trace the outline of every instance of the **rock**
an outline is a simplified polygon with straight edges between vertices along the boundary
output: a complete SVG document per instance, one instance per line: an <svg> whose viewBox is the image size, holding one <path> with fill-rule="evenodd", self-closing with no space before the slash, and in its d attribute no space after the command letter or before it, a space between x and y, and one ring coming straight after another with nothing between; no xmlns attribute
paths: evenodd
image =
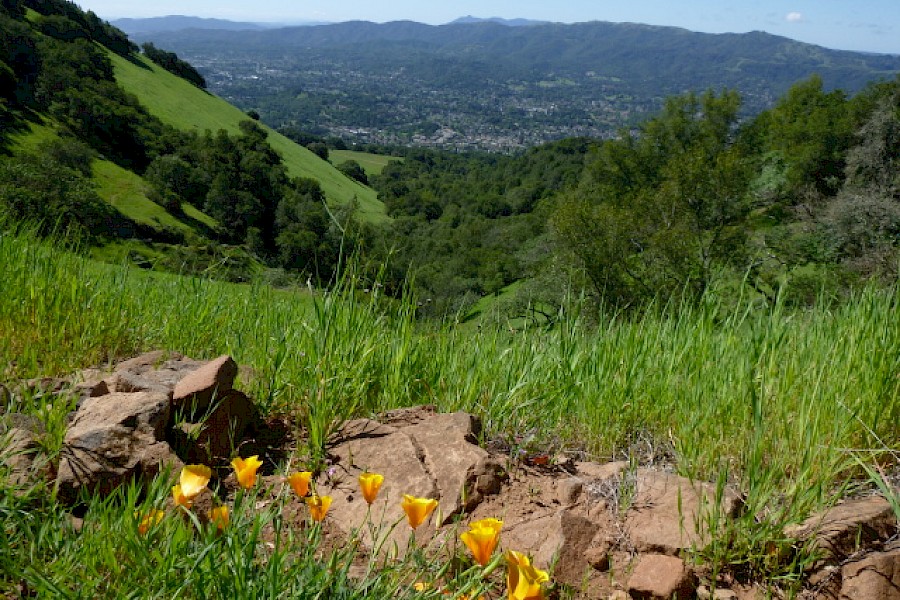
<svg viewBox="0 0 900 600"><path fill-rule="evenodd" d="M555 580L571 585L578 585L588 565L585 554L600 526L579 513L569 509L561 509L551 514L510 524L504 527L501 543L504 548L511 548L532 555L535 562L541 569L555 563L553 576Z"/></svg>
<svg viewBox="0 0 900 600"><path fill-rule="evenodd" d="M577 477L572 477L562 480L557 483L557 498L560 504L564 506L572 505L576 503L581 495L584 488L584 481Z"/></svg>
<svg viewBox="0 0 900 600"><path fill-rule="evenodd" d="M842 584L839 600L900 600L900 544L896 544L892 547L883 552L877 552L870 554L861 560L845 564L842 568Z"/></svg>
<svg viewBox="0 0 900 600"><path fill-rule="evenodd" d="M604 572L609 570L610 566L609 555L609 547L591 547L584 551L584 559L595 570Z"/></svg>
<svg viewBox="0 0 900 600"><path fill-rule="evenodd" d="M234 360L230 356L224 355L211 361L188 373L178 381L174 388L173 397L173 408L176 412L180 412L187 420L192 421L209 410L210 404L216 399L231 391L238 368Z"/></svg>
<svg viewBox="0 0 900 600"><path fill-rule="evenodd" d="M637 473L635 496L625 516L625 530L637 551L674 555L692 546L704 547L710 540L707 523L717 512L720 520L734 515L740 506L736 495L726 492L716 511L715 485L694 481L674 475L641 468Z"/></svg>
<svg viewBox="0 0 900 600"><path fill-rule="evenodd" d="M798 526L786 528L786 535L801 541L813 540L813 546L825 553L825 561L842 561L862 547L876 540L886 540L896 533L897 521L889 502L881 496L869 497L849 500L811 517ZM821 566L822 560L815 566Z"/></svg>
<svg viewBox="0 0 900 600"><path fill-rule="evenodd" d="M447 414L436 414L422 422L402 429L402 433L409 436L416 448L420 459L434 480L437 487L445 524L450 522L452 517L465 510L471 510L481 501L484 490L499 490L499 479L495 476L500 465L491 463L488 453L477 445L477 436L480 431L480 424L474 415L459 412Z"/></svg>
<svg viewBox="0 0 900 600"><path fill-rule="evenodd" d="M367 506L358 489L357 479L360 472L366 470L383 474L386 480L368 516L385 527L395 522L401 522L389 535L385 549L393 543L404 549L410 533L400 504L404 494L437 499L440 505L433 516L415 532L418 540L426 539L434 533L434 526L449 523L454 515L465 509L470 510L485 496L499 491L503 470L484 450L476 445L477 419L465 413L435 414L430 410L405 409L391 414L389 425L366 419L351 421L342 428L337 443L330 449L332 461L338 466L336 474L320 486L320 493L332 495L333 501L329 514L336 525L348 533L364 524L367 513ZM368 544L372 541L364 527L363 541Z"/></svg>
<svg viewBox="0 0 900 600"><path fill-rule="evenodd" d="M185 358L183 355L163 350L154 350L120 362L115 365L115 371L131 371L139 374L151 370L156 370L165 362L171 360L178 361Z"/></svg>
<svg viewBox="0 0 900 600"><path fill-rule="evenodd" d="M238 448L249 426L257 421L258 415L255 405L244 393L233 389L211 405L209 414L200 423L179 423L171 432L170 439L172 446L180 456L190 463L214 464L219 459L229 459L234 449Z"/></svg>
<svg viewBox="0 0 900 600"><path fill-rule="evenodd" d="M101 379L99 380L82 382L75 385L75 389L81 398L93 398L105 395L111 392L108 381Z"/></svg>
<svg viewBox="0 0 900 600"><path fill-rule="evenodd" d="M677 598L682 600L694 597L696 586L696 580L692 571L687 567L682 559L676 557L656 554L648 554L642 556L630 577L627 584L628 591L631 598L638 599L666 600Z"/></svg>
<svg viewBox="0 0 900 600"><path fill-rule="evenodd" d="M46 429L43 423L35 417L16 413L11 413L0 416L0 463L8 469L6 483L15 488L46 479L49 475L49 465L40 456L40 437L46 433Z"/></svg>
<svg viewBox="0 0 900 600"><path fill-rule="evenodd" d="M717 587L713 592L708 586L701 586L697 588L696 593L698 600L738 600L738 596L737 593L729 589Z"/></svg>
<svg viewBox="0 0 900 600"><path fill-rule="evenodd" d="M114 393L86 400L77 412L73 421L66 433L57 475L57 484L61 498L72 502L82 489L107 493L131 478L142 474L148 455L158 459L165 446L153 447L165 441L165 427L169 417L169 400L167 394L151 392L133 393Z"/></svg>
<svg viewBox="0 0 900 600"><path fill-rule="evenodd" d="M171 392L171 387L166 385L166 383L151 376L147 376L129 371L121 371L116 373L107 380L108 390L120 393L155 392L169 395Z"/></svg>

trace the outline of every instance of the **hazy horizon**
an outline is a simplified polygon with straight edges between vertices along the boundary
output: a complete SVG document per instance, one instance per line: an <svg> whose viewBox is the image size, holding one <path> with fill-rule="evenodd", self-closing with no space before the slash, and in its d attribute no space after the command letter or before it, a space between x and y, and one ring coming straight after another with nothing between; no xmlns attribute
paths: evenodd
<svg viewBox="0 0 900 600"><path fill-rule="evenodd" d="M297 24L305 22L339 22L363 20L381 23L400 20L408 20L435 25L448 23L468 15L483 18L525 19L568 23L592 21L631 22L680 27L694 31L712 33L742 33L758 30L834 49L881 53L900 54L900 0L871 0L853 4L837 1L798 0L787 4L779 0L760 0L753 3L700 0L685 4L659 0L628 2L596 0L565 0L550 4L536 0L513 0L464 1L437 5L409 0L396 0L391 3L354 0L336 0L326 5L311 6L286 0L259 0L251 4L232 0L183 2L170 0L138 5L124 0L88 0L77 2L83 9L92 10L104 19L161 17L175 15L258 23Z"/></svg>

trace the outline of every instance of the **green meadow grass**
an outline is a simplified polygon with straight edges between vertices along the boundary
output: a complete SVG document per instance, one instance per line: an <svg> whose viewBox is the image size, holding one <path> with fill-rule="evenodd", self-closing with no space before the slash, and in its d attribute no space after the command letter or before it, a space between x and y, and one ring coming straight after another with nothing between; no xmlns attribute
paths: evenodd
<svg viewBox="0 0 900 600"><path fill-rule="evenodd" d="M387 164L392 161L402 161L402 158L351 150L329 150L329 159L332 164L336 165L349 160L353 160L360 164L367 176L379 175Z"/></svg>
<svg viewBox="0 0 900 600"><path fill-rule="evenodd" d="M843 305L799 311L743 307L726 311L710 297L699 305L666 307L637 316L600 315L595 326L573 313L552 329L461 328L417 323L411 300L391 300L356 289L349 274L338 288L323 294L274 290L263 285L237 285L97 264L21 233L0 235L0 264L4 264L4 294L0 295L0 365L6 365L3 380L67 374L76 369L159 347L203 359L226 353L253 369L254 378L238 383L258 401L264 413L294 417L309 435L308 455L315 456L340 420L428 402L443 411L467 410L483 418L486 438L505 438L516 449L570 453L599 460L656 457L670 462L681 474L733 487L747 503L744 515L701 556L717 565L751 565L759 577L798 578L801 563L773 564L768 543L783 543L782 528L835 501L852 478L866 478L861 466L900 448L900 290L865 289ZM67 407L56 409L26 398L11 408L62 423ZM65 548L81 543L56 530L45 533ZM13 529L21 517L0 507L0 520ZM51 455L61 442L59 426L45 443ZM17 542L36 551L40 542Z"/></svg>
<svg viewBox="0 0 900 600"><path fill-rule="evenodd" d="M214 133L221 129L233 134L240 134L238 123L248 118L244 113L224 100L197 88L186 81L175 76L142 57L135 57L135 63L110 52L118 83L127 91L136 95L149 112L168 124L182 130L202 132L208 130ZM326 196L330 201L342 205L352 202L357 202L360 218L373 223L382 223L388 220L383 204L378 199L375 191L346 177L329 163L320 159L310 151L266 127L269 134L268 141L273 148L280 153L291 177L312 177L319 181Z"/></svg>

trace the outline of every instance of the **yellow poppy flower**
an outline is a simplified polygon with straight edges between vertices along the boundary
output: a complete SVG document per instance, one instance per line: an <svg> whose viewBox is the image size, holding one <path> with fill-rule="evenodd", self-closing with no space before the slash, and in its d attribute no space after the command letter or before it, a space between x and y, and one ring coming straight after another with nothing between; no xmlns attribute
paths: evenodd
<svg viewBox="0 0 900 600"><path fill-rule="evenodd" d="M383 475L376 473L364 472L359 475L359 483L361 491L366 502L370 505L374 502L377 496L384 479Z"/></svg>
<svg viewBox="0 0 900 600"><path fill-rule="evenodd" d="M414 584L414 590L418 592L423 592L428 590L432 587L430 583L419 581Z"/></svg>
<svg viewBox="0 0 900 600"><path fill-rule="evenodd" d="M212 508L209 512L209 521L214 524L219 531L224 530L228 525L230 521L228 508L227 504Z"/></svg>
<svg viewBox="0 0 900 600"><path fill-rule="evenodd" d="M548 573L532 566L528 557L518 552L508 549L504 555L508 566L507 576L508 596L509 600L541 600L545 598L541 584L549 580Z"/></svg>
<svg viewBox="0 0 900 600"><path fill-rule="evenodd" d="M180 484L177 484L172 487L173 503L176 508L182 506L187 509L190 509L193 503L193 496L189 497L184 494Z"/></svg>
<svg viewBox="0 0 900 600"><path fill-rule="evenodd" d="M499 520L491 518L487 518L470 524L470 530L460 535L461 539L470 550L476 562L482 566L486 566L497 546L503 522Z"/></svg>
<svg viewBox="0 0 900 600"><path fill-rule="evenodd" d="M314 521L322 521L324 519L333 499L329 496L316 496L318 495L306 498L306 503L310 511L311 516Z"/></svg>
<svg viewBox="0 0 900 600"><path fill-rule="evenodd" d="M160 523L164 516L164 512L156 508L141 516L139 512L135 512L135 518L140 518L140 521L138 525L138 531L141 536L147 533L151 527Z"/></svg>
<svg viewBox="0 0 900 600"><path fill-rule="evenodd" d="M231 464L235 471L236 477L240 485L245 489L250 489L256 484L256 472L262 463L258 458L258 454L245 459L239 457L232 460Z"/></svg>
<svg viewBox="0 0 900 600"><path fill-rule="evenodd" d="M208 466L196 464L194 465L187 465L182 469L179 482L182 494L189 500L193 500L207 485L211 477L212 471Z"/></svg>
<svg viewBox="0 0 900 600"><path fill-rule="evenodd" d="M312 472L296 472L288 477L288 481L293 491L301 498L307 496L309 492L309 484L312 477Z"/></svg>
<svg viewBox="0 0 900 600"><path fill-rule="evenodd" d="M407 516L410 526L414 529L418 528L428 517L438 504L437 500L426 498L420 498L404 494L401 505Z"/></svg>

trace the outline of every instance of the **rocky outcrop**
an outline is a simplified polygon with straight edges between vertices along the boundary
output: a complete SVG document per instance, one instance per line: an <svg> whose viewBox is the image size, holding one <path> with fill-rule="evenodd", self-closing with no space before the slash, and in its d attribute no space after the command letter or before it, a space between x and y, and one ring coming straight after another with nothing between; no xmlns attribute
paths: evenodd
<svg viewBox="0 0 900 600"><path fill-rule="evenodd" d="M461 412L442 414L427 406L392 411L375 418L345 422L327 448L329 464L316 481L316 492L334 498L322 531L332 545L343 545L349 536L360 535L362 548L371 552L404 552L412 535L400 503L404 494L438 499L439 508L414 534L418 546L458 545L459 532L471 521L491 517L504 521L499 548L524 552L539 569L552 569L553 581L579 589L579 598L757 598L733 580L710 582L715 589L698 584L705 574L685 561L688 553L704 547L722 526L742 508L735 492L659 470L630 467L628 463L568 462L563 455L538 462L488 451L480 445L480 422L475 416ZM71 380L37 380L27 383L39 394L74 393L78 406L71 416L55 478L61 498L75 502L83 491L107 493L125 482L153 478L166 468L176 471L186 462L224 467L239 447L242 455L268 455L267 464L282 465L297 448L258 425L259 416L251 398L233 387L239 367L226 355L205 363L172 353L152 352L103 369L84 370ZM897 533L897 517L884 497L847 500L785 532L788 536L821 552L821 559L811 570L803 598L850 600L900 598L900 544L891 540ZM15 485L52 477L53 470L41 458L43 427L37 418L0 413L0 475ZM281 473L262 475L257 487L259 506L285 501L285 515L306 522L309 514L303 501L290 495ZM386 479L371 508L362 497L357 482L362 471L380 472ZM215 499L208 488L196 501L198 519L237 487L232 477L223 477ZM0 394L4 411L14 392L2 388ZM283 423L283 431L293 430L297 424Z"/></svg>
<svg viewBox="0 0 900 600"><path fill-rule="evenodd" d="M55 483L62 499L75 502L82 490L105 493L130 480L151 478L167 467L176 471L184 462L226 463L234 448L239 446L248 428L257 418L257 412L251 400L232 386L238 367L230 357L224 356L208 362L200 362L175 354L152 352L116 364L110 371L92 370L83 372L74 388L80 396L77 409L72 415L65 436Z"/></svg>
<svg viewBox="0 0 900 600"><path fill-rule="evenodd" d="M384 423L366 419L350 421L342 429L329 453L335 468L320 487L319 493L332 496L333 502L330 511L334 523L348 533L363 526L368 513L383 525L399 524L389 534L388 541L404 549L410 532L400 502L404 494L439 500L439 509L416 533L418 539L430 537L440 527L446 525L463 510L472 510L486 496L500 491L505 469L476 443L480 425L476 418L465 413L437 414L427 406L416 410L405 410L386 415ZM359 493L357 482L359 474L365 470L385 474L385 482L371 510ZM364 542L371 544L372 540L366 532Z"/></svg>

